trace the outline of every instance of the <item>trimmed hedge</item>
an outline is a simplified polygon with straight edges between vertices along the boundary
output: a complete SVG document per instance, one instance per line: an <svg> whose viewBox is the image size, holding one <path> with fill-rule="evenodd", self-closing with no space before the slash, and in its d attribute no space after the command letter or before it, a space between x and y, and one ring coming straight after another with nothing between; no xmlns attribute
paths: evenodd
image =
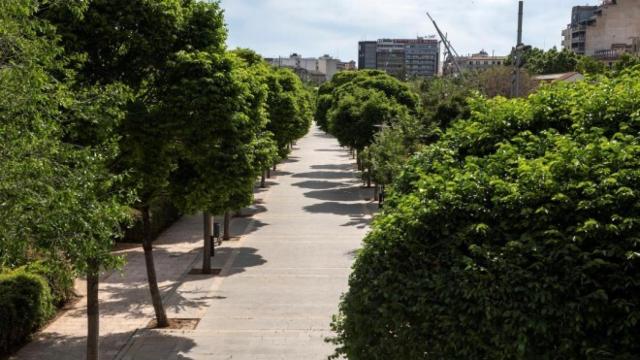
<svg viewBox="0 0 640 360"><path fill-rule="evenodd" d="M24 267L25 271L32 274L36 274L42 276L47 282L51 291L54 305L60 307L73 298L75 294L74 285L75 277L75 273L71 267L71 265L62 261L50 259L46 261L35 261Z"/></svg>
<svg viewBox="0 0 640 360"><path fill-rule="evenodd" d="M151 229L153 238L157 237L163 231L180 219L181 214L175 205L168 201L158 203L151 206ZM134 243L142 243L144 235L142 219L140 215L136 213L132 226L126 229L122 238L119 242Z"/></svg>
<svg viewBox="0 0 640 360"><path fill-rule="evenodd" d="M55 314L52 295L46 280L41 276L28 273L22 270L18 270L10 273L0 274L0 354L8 352L15 346L20 344Z"/></svg>
<svg viewBox="0 0 640 360"><path fill-rule="evenodd" d="M618 78L549 87L523 100L474 100L470 118L454 123L441 140L425 149L406 165L381 216L377 218L356 261L350 283L334 325L339 353L351 359L638 359L640 352L640 136L640 68Z"/></svg>

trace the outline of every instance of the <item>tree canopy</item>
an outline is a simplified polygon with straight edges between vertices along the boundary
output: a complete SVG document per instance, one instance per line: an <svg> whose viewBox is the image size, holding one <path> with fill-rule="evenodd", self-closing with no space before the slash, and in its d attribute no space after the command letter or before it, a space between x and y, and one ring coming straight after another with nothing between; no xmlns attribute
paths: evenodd
<svg viewBox="0 0 640 360"><path fill-rule="evenodd" d="M335 325L338 353L353 359L484 358L496 359L609 358L632 359L638 352L638 293L639 250L637 240L639 156L638 127L640 67L614 78L544 87L526 99L471 99L469 117L454 122L438 141L417 152L402 169L382 214L377 217L358 257Z"/></svg>

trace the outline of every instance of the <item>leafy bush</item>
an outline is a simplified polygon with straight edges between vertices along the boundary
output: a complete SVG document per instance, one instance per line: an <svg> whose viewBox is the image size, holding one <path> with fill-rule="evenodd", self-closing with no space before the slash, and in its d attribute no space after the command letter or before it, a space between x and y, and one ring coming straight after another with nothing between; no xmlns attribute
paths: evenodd
<svg viewBox="0 0 640 360"><path fill-rule="evenodd" d="M150 208L151 216L151 229L152 237L156 237L180 218L181 214L178 208L169 201L165 200L161 200L154 203ZM130 227L125 230L122 242L137 243L142 243L144 236L144 232L142 216L138 214L136 214Z"/></svg>
<svg viewBox="0 0 640 360"><path fill-rule="evenodd" d="M640 244L640 140L638 136L640 113L640 67L617 78L546 88L524 100L473 100L470 119L455 122L442 139L412 158L394 186L395 190L367 238L354 267L349 288L335 322L337 353L356 359L635 359L640 352Z"/></svg>
<svg viewBox="0 0 640 360"><path fill-rule="evenodd" d="M21 271L16 271L10 273L0 274L0 354L4 353L21 342L54 315L53 299L46 281L41 276Z"/></svg>
<svg viewBox="0 0 640 360"><path fill-rule="evenodd" d="M74 287L75 273L70 264L64 261L56 259L49 259L45 261L39 261L33 262L23 268L29 273L38 275L46 280L50 289L52 298L54 305L60 307L75 296Z"/></svg>

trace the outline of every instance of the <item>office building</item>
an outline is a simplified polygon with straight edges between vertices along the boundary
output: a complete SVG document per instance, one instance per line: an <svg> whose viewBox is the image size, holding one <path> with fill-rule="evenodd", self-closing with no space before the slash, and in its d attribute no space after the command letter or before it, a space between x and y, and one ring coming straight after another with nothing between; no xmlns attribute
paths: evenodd
<svg viewBox="0 0 640 360"><path fill-rule="evenodd" d="M363 41L359 43L359 48L358 69L376 69L377 60L377 56L376 52L377 48L377 41Z"/></svg>
<svg viewBox="0 0 640 360"><path fill-rule="evenodd" d="M419 37L415 39L380 39L375 42L367 41L359 43L359 69L376 69L385 71L391 75L401 79L432 77L438 75L440 52L440 46L438 41L433 38Z"/></svg>

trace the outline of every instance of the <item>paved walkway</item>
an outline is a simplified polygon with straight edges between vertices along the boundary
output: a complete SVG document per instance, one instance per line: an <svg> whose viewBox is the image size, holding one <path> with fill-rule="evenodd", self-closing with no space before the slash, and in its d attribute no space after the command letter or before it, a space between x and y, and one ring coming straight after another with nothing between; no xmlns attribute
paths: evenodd
<svg viewBox="0 0 640 360"><path fill-rule="evenodd" d="M122 274L116 273L104 278L101 288L101 351L103 359L323 359L332 353L332 346L323 341L330 334L329 323L336 312L340 296L347 288L347 281L354 255L367 231L370 218L369 204L365 199L371 192L361 189L349 154L339 147L335 139L315 129L299 142L290 158L279 167L267 190L257 190L257 204L243 213L253 216L236 218L232 223L232 232L240 240L228 242L217 251L213 266L222 269L219 276L188 275L189 270L201 264L201 216L185 217L161 236L156 245L156 265L169 317L199 319L196 330L149 330L144 328L154 315L149 303L142 252L136 248L125 252L129 261ZM81 359L84 355L85 305L82 301L52 324L34 341L18 353L18 359Z"/></svg>

